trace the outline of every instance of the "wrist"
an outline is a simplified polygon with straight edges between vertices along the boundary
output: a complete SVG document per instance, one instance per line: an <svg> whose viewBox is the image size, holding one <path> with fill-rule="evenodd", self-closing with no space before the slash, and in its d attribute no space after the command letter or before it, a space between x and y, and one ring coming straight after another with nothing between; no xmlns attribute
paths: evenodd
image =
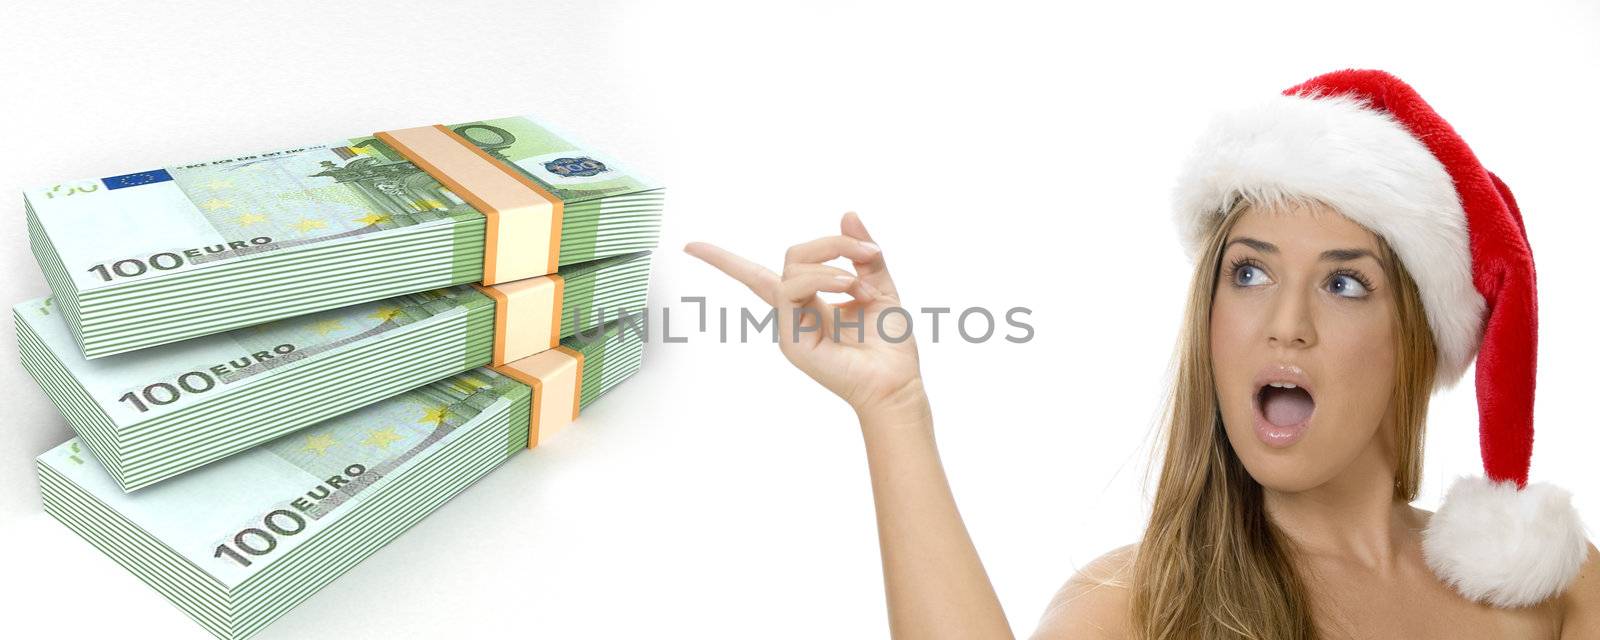
<svg viewBox="0 0 1600 640"><path fill-rule="evenodd" d="M891 393L853 407L864 429L873 428L902 428L926 426L931 428L931 408L920 375L909 380Z"/></svg>

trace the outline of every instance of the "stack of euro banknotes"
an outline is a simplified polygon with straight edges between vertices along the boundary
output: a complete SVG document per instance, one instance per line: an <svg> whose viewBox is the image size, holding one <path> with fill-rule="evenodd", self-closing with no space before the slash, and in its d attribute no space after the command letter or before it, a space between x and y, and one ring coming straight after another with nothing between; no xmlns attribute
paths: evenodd
<svg viewBox="0 0 1600 640"><path fill-rule="evenodd" d="M664 188L525 116L359 137L246 156L46 186L24 192L30 242L52 295L14 305L20 359L77 435L36 459L44 510L163 595L218 638L252 636L519 451L536 445L641 367L650 261L659 233Z"/></svg>

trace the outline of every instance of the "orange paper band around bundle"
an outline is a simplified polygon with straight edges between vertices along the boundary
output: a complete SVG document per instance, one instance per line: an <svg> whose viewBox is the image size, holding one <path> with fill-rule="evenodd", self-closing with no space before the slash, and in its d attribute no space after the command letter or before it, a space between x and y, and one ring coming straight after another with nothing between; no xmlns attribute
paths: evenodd
<svg viewBox="0 0 1600 640"><path fill-rule="evenodd" d="M495 301L495 330L491 366L500 366L557 346L560 342L564 280L558 273L489 286L472 285Z"/></svg>
<svg viewBox="0 0 1600 640"><path fill-rule="evenodd" d="M536 182L492 156L459 134L441 125L377 132L376 137L464 200L486 218L482 284L491 285L554 273L558 268L562 218L562 202Z"/></svg>
<svg viewBox="0 0 1600 640"><path fill-rule="evenodd" d="M532 448L578 418L583 361L582 353L562 345L502 366L492 367L496 372L528 385L532 390L528 443L528 447Z"/></svg>

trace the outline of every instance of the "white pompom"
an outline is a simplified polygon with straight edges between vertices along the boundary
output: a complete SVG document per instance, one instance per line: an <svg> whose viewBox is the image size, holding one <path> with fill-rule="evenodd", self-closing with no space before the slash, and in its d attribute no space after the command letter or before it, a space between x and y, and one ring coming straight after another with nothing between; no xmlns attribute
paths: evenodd
<svg viewBox="0 0 1600 640"><path fill-rule="evenodd" d="M1588 546L1583 525L1572 505L1568 491L1552 485L1530 483L1519 491L1514 482L1496 483L1482 477L1462 477L1452 485L1441 508L1433 515L1422 536L1425 560L1434 573L1468 599L1506 608L1534 605L1563 592L1573 581L1587 556Z"/></svg>

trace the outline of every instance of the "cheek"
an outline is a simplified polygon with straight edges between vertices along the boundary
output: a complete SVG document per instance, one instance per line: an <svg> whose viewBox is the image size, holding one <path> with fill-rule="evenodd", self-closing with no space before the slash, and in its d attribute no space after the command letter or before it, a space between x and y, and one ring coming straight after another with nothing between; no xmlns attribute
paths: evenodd
<svg viewBox="0 0 1600 640"><path fill-rule="evenodd" d="M1253 398L1250 381L1254 373L1252 363L1260 359L1249 356L1257 330L1254 324L1259 321L1257 315L1219 297L1213 307L1210 331L1210 349L1214 381L1222 413L1230 433L1241 427L1248 428L1253 424Z"/></svg>
<svg viewBox="0 0 1600 640"><path fill-rule="evenodd" d="M1325 351L1322 361L1332 382L1325 398L1330 414L1338 413L1337 423L1351 425L1350 429L1340 429L1354 439L1365 440L1382 420L1389 408L1390 399L1396 379L1395 364L1397 357L1393 329L1383 317L1353 318L1329 328L1324 341ZM1319 410L1324 402L1319 398Z"/></svg>
<svg viewBox="0 0 1600 640"><path fill-rule="evenodd" d="M1247 384L1252 372L1238 370L1250 368L1248 354L1258 330L1254 325L1259 319L1258 314L1249 312L1240 305L1228 301L1219 296L1213 307L1210 326L1210 350L1213 367L1219 387L1239 383L1238 376L1245 376L1243 383Z"/></svg>
<svg viewBox="0 0 1600 640"><path fill-rule="evenodd" d="M1214 360L1226 361L1231 356L1236 355L1237 351L1246 343L1247 337L1252 331L1248 324L1252 321L1248 314L1241 313L1236 305L1218 299L1213 306L1210 330L1210 345Z"/></svg>

